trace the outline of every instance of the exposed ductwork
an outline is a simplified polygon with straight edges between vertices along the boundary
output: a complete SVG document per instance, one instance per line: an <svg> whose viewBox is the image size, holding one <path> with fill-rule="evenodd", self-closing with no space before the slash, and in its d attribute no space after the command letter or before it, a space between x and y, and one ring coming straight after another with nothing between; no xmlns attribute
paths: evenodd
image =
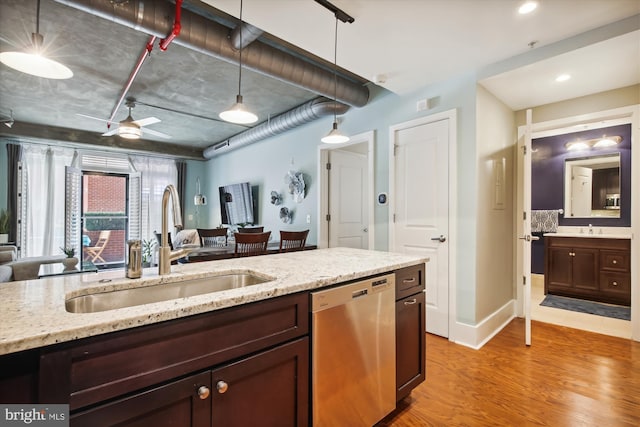
<svg viewBox="0 0 640 427"><path fill-rule="evenodd" d="M338 76L334 94L334 75L332 71L312 64L298 57L282 51L258 40L243 48L243 65L252 70L330 98L336 98L339 102L358 107L366 105L369 99L369 91L367 87ZM60 3L158 37L165 37L172 29L175 5L165 0L138 0L116 5L107 0L54 0ZM229 39L229 28L188 10L182 10L180 35L172 42L231 63L238 63L238 53ZM243 44L248 44L251 40L244 41L245 34L256 32L249 28L243 29Z"/></svg>
<svg viewBox="0 0 640 427"><path fill-rule="evenodd" d="M334 102L333 100L322 97L315 99L277 116L250 129L207 148L203 152L203 156L207 159L209 159L263 139L277 135L302 125L327 116L333 116L334 112L339 115L346 113L350 107L344 104Z"/></svg>
<svg viewBox="0 0 640 427"><path fill-rule="evenodd" d="M235 50L243 49L256 40L263 34L263 31L257 27L245 22L242 22L241 25L236 26L232 32L230 36L230 40L231 44ZM242 33L242 37L240 37L240 33Z"/></svg>

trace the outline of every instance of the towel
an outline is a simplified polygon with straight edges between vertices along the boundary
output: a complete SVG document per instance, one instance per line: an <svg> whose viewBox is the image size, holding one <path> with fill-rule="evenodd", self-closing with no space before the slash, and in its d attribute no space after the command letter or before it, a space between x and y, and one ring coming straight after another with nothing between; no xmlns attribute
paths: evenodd
<svg viewBox="0 0 640 427"><path fill-rule="evenodd" d="M531 232L557 232L558 224L558 210L533 210L531 217Z"/></svg>

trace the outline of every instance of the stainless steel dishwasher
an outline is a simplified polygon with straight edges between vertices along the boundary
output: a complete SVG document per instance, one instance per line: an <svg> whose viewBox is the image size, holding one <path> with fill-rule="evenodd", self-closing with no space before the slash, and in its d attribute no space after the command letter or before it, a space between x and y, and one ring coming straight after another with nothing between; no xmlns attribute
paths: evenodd
<svg viewBox="0 0 640 427"><path fill-rule="evenodd" d="M395 275L388 274L334 288L311 293L312 329L312 402L313 426L372 426L395 409Z"/></svg>

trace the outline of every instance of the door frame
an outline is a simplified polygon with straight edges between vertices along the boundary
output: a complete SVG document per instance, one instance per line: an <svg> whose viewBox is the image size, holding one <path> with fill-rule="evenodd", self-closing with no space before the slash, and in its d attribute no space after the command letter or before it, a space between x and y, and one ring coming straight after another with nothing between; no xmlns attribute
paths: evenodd
<svg viewBox="0 0 640 427"><path fill-rule="evenodd" d="M319 183L318 200L319 214L317 220L318 235L317 242L318 248L328 248L329 238L329 226L326 218L329 208L329 174L326 165L328 161L330 151L360 144L366 144L367 148L367 180L368 188L367 193L368 207L368 246L369 250L373 250L375 245L375 223L374 219L375 199L374 193L375 185L374 174L375 166L375 157L374 153L375 141L375 132L371 130L350 137L349 142L341 144L321 144L318 148L319 154L318 171Z"/></svg>
<svg viewBox="0 0 640 427"><path fill-rule="evenodd" d="M632 147L631 158L631 182L640 182L640 104L589 113L541 122L532 123L532 138L537 138L580 130L576 126L587 126L598 122L607 121L623 123L631 123L631 143ZM631 204L631 315L632 337L633 341L640 341L640 262L636 261L640 258L640 220L633 220L640 218L640 197L632 197ZM524 302L522 292L517 292L516 299L516 313L518 317L522 317ZM523 183L522 178L523 168L519 165L517 175L517 194L523 194ZM514 271L522 270L522 255L518 254ZM523 210L522 198L517 198L516 215ZM527 125L520 125L518 129L519 133ZM519 283L516 277L515 283Z"/></svg>
<svg viewBox="0 0 640 427"><path fill-rule="evenodd" d="M457 194L457 109L453 109L433 114L390 126L389 131L389 189L388 248L394 247L395 239L394 227L395 197L395 168L394 153L397 131L448 119L449 144L448 179L448 241L449 245L448 262L448 275L449 279L448 294L448 312L449 333L448 340L455 342L457 338L457 278Z"/></svg>

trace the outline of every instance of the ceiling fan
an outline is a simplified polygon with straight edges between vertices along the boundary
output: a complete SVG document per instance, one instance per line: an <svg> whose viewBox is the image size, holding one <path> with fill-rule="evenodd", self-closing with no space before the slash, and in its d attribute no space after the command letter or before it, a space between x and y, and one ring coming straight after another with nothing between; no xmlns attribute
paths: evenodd
<svg viewBox="0 0 640 427"><path fill-rule="evenodd" d="M126 119L120 121L116 127L102 134L102 136L107 136L118 135L127 139L139 139L142 135L143 131L142 128L146 126L160 122L161 120L155 117L149 117L138 120L134 120L131 115L131 109L135 107L135 101L132 99L127 99L126 105L129 109L129 113ZM145 128L144 133L167 139L171 138L171 136L167 134L150 129ZM76 113L80 116L109 123L108 122L110 121L78 113Z"/></svg>

